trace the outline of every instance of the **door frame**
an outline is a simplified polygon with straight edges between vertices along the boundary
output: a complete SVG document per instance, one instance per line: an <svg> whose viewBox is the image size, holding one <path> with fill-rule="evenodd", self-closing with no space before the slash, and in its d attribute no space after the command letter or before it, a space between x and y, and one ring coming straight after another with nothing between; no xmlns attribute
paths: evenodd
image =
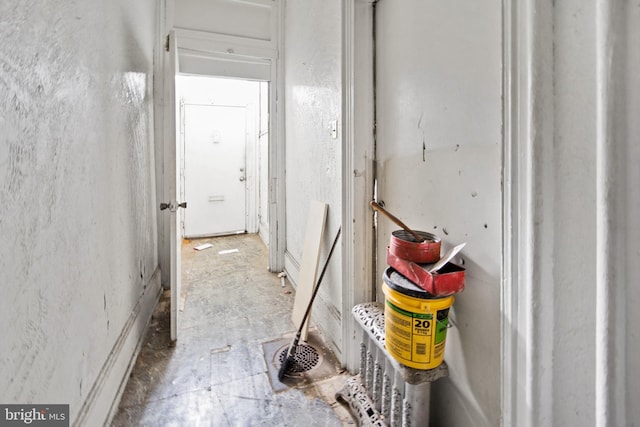
<svg viewBox="0 0 640 427"><path fill-rule="evenodd" d="M342 292L342 352L344 365L351 372L357 372L360 360L360 336L359 327L351 314L354 305L369 301L375 301L375 237L373 231L373 214L368 202L373 199L375 178L374 99L374 41L372 37L375 0L348 0L342 3L343 24L342 59L342 77L343 81L342 100L342 184L342 233L343 237Z"/></svg>
<svg viewBox="0 0 640 427"><path fill-rule="evenodd" d="M168 219L169 270L170 298L170 341L176 341L178 337L178 332L180 312L181 278L181 239L182 233L180 229L182 212L178 198L180 190L180 179L179 166L180 156L178 151L177 110L175 77L179 69L176 33L172 30L168 33L163 64L164 97L166 101L163 106L165 117L163 124L163 140L165 141L163 153L164 157L164 177L165 183L163 203L158 207L165 212L163 216Z"/></svg>
<svg viewBox="0 0 640 427"><path fill-rule="evenodd" d="M553 88L547 82L553 81L552 69L545 64L553 64L553 50L548 35L552 33L553 16L549 5L537 6L533 0L518 2L503 0L503 76L503 194L502 207L503 217L501 311L501 425L539 425L551 412L552 404L551 395L552 383L551 372L543 367L553 363L552 347L533 345L549 331L553 307L539 302L539 296L547 293L536 285L535 280L544 274L540 254L549 252L536 239L541 206L536 200L543 186L536 177L545 161L549 160L543 153L541 141L553 139L552 130L547 124L552 122L553 109L549 107Z"/></svg>
<svg viewBox="0 0 640 427"><path fill-rule="evenodd" d="M225 77L269 82L269 147L268 152L269 210L268 214L269 236L269 270L275 272L281 272L284 267L285 237L285 202L284 179L285 162L284 141L284 119L279 112L283 110L283 96L278 98L278 93L284 93L283 83L280 78L282 74L282 62L279 57L279 46L270 41L257 40L205 32L176 28L180 59L197 58L198 62L207 61L209 65L207 75L213 77ZM227 68L228 63L236 66Z"/></svg>
<svg viewBox="0 0 640 427"><path fill-rule="evenodd" d="M268 188L269 210L268 215L269 235L269 270L275 272L281 272L284 267L285 227L285 215L284 166L285 162L284 131L284 117L278 112L283 111L283 96L277 96L284 91L282 79L283 68L279 53L282 43L280 39L280 12L273 13L274 41L255 40L238 37L176 28L175 32L178 40L178 51L181 57L196 57L200 60L210 59L212 64L222 57L229 63L239 64L250 72L254 68L262 76L254 80L269 82L269 111ZM157 175L158 188L157 193L159 199L164 199L168 191L166 174L164 167L167 163L165 144L169 143L164 137L162 130L167 119L165 109L163 113L156 115L156 128L159 142L156 148L156 156L160 171ZM169 287L170 268L169 221L161 218L158 222L159 263L162 273L162 282L165 287ZM166 1L166 31L160 39L164 41L168 32L172 27L171 18L173 13L170 9L172 2ZM158 87L157 108L162 109L168 98L165 87ZM157 82L163 81L164 69L159 66ZM226 77L245 78L250 79L247 75L226 75ZM268 69L266 78L262 75Z"/></svg>

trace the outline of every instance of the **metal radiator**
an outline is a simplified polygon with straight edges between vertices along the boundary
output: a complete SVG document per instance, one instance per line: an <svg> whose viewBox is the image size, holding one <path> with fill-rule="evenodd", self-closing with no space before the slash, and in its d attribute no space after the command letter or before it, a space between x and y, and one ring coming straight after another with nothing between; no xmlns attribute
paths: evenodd
<svg viewBox="0 0 640 427"><path fill-rule="evenodd" d="M402 365L391 356L385 349L384 305L374 302L358 304L352 309L352 314L362 328L360 367L359 375L349 378L342 390L338 392L336 397L349 405L351 411L361 426L422 427L428 425L430 404L430 390L432 382L448 375L448 369L445 362L436 368L429 370L418 370Z"/></svg>

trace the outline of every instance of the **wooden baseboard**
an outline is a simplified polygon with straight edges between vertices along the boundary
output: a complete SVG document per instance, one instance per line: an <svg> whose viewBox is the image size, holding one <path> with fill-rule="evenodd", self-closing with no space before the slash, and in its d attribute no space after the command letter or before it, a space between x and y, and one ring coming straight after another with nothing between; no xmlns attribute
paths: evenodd
<svg viewBox="0 0 640 427"><path fill-rule="evenodd" d="M140 297L129 318L113 347L76 418L72 423L73 426L102 425L109 425L117 410L119 402L140 349L152 314L159 300L161 292L161 273L159 267L151 277L144 292Z"/></svg>

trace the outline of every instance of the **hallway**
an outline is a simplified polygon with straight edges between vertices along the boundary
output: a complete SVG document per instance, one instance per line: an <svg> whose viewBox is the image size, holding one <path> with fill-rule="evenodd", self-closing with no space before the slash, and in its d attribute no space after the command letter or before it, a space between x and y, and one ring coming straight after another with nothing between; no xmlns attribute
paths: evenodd
<svg viewBox="0 0 640 427"><path fill-rule="evenodd" d="M295 294L289 282L282 288L280 279L267 270L267 248L257 235L244 234L231 236L184 241L182 249L183 294L181 304L182 314L177 344L173 348L169 339L169 290L164 292L154 313L143 344L112 423L112 427L137 426L336 426L353 425L350 415L334 398L335 392L344 385L344 376L339 374L332 355L323 347L318 332L311 328L309 343L322 350L318 367L307 371L308 377L285 378L286 386L277 380L278 363L273 363L283 344L288 345L295 328L290 318ZM213 247L200 251L192 248L210 242Z"/></svg>

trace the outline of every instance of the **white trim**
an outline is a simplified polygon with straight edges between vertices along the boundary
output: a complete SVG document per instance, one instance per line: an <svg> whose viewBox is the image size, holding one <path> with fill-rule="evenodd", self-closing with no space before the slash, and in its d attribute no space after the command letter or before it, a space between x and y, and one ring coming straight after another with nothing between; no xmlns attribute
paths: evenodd
<svg viewBox="0 0 640 427"><path fill-rule="evenodd" d="M373 52L372 28L373 24L373 5L372 1L348 0L343 2L342 17L343 38L342 43L343 52L342 127L342 252L343 256L342 275L343 286L341 311L342 323L342 361L348 370L355 371L359 365L359 342L358 329L350 310L357 304L368 301L374 298L373 258L374 254L373 242L372 213L368 204L373 194Z"/></svg>
<svg viewBox="0 0 640 427"><path fill-rule="evenodd" d="M247 64L270 65L271 61L270 59L251 56L246 56L226 53L201 51L188 48L181 48L179 50L179 55L191 56L196 57L210 59L227 62L234 62Z"/></svg>
<svg viewBox="0 0 640 427"><path fill-rule="evenodd" d="M238 79L254 81L269 81L271 77L271 69L269 60L256 59L252 60L247 57L242 57L231 55L225 55L206 53L201 53L183 49L179 49L180 75L188 75L211 76L234 79Z"/></svg>
<svg viewBox="0 0 640 427"><path fill-rule="evenodd" d="M554 136L554 115L553 92L554 72L553 41L554 5L527 0L520 2L503 2L504 14L504 133L503 274L501 305L502 319L502 422L504 426L516 425L525 427L551 424L553 415L553 341L545 338L553 329L554 314L553 293L553 247L554 181L555 167L552 149Z"/></svg>
<svg viewBox="0 0 640 427"><path fill-rule="evenodd" d="M246 161L245 165L246 185L246 231L253 234L259 231L259 166L259 125L260 121L258 104L260 92L260 87L258 81L255 86L255 102L245 105L246 129L246 148L245 153Z"/></svg>
<svg viewBox="0 0 640 427"><path fill-rule="evenodd" d="M596 210L596 236L597 254L607 254L607 247L611 238L607 224L609 217L609 202L607 198L608 189L606 179L611 173L609 151L607 144L610 134L609 100L611 71L609 61L611 37L611 5L604 2L596 2L596 44L597 78L596 127L597 131L596 144L597 155L596 176L597 195ZM608 398L609 394L611 368L607 366L610 356L607 339L609 323L608 316L611 304L611 293L608 288L610 271L609 258L605 255L596 257L596 318L601 319L596 325L596 356L595 377L596 381L595 410L595 425L600 426L610 425L611 405Z"/></svg>
<svg viewBox="0 0 640 427"><path fill-rule="evenodd" d="M354 92L355 72L355 7L354 0L348 0L343 3L343 78L342 157L342 179L343 183L342 206L342 275L343 279L342 294L342 333L343 341L342 345L343 365L350 371L354 371L358 366L358 360L354 340L356 338L354 320L350 310L355 304L354 299L355 289L358 285L355 280L355 245L354 225L352 220L355 216L355 187L353 173L355 130L354 120L355 108Z"/></svg>
<svg viewBox="0 0 640 427"><path fill-rule="evenodd" d="M634 221L633 216L625 218L630 212L627 197L630 186L635 188L636 182L630 183L625 157L628 153L626 146L632 143L626 122L631 116L625 103L630 100L620 90L624 75L638 75L632 62L627 59L633 37L627 27L631 21L627 15L634 12L627 11L617 3L596 1L596 159L596 254L596 319L595 348L596 352L595 371L595 426L629 425L627 405L634 400L628 393L627 382L636 372L627 372L627 346L629 321L627 310L630 293L627 286L636 282L628 275L626 237L629 221Z"/></svg>
<svg viewBox="0 0 640 427"><path fill-rule="evenodd" d="M517 102L517 88L514 81L518 74L518 64L514 57L517 57L515 23L515 8L510 0L503 0L503 26L502 30L503 46L503 147L502 151L503 169L503 234L501 308L501 413L501 425L505 427L513 426L516 418L518 405L515 391L517 387L517 346L518 342L517 327L517 290L513 284L518 283L517 244L517 218L512 213L517 211L517 193L512 189L517 177L515 170L517 163L517 156L513 154L517 149L517 110L514 106Z"/></svg>
<svg viewBox="0 0 640 427"><path fill-rule="evenodd" d="M530 89L532 48L531 43L531 10L529 1L515 2L503 0L503 107L504 123L503 146L503 274L501 297L502 359L501 372L502 380L501 401L503 426L533 426L532 408L529 404L531 350L527 343L531 341L530 321L531 313L526 307L531 300L532 277L531 254L532 187L530 123L531 94Z"/></svg>
<svg viewBox="0 0 640 427"><path fill-rule="evenodd" d="M269 141L269 265L270 271L277 272L283 271L285 262L286 234L285 219L286 215L285 180L285 138L284 95L285 91L284 82L284 62L281 54L277 54L275 59L271 63L272 78L269 85L269 130L270 134ZM283 52L284 44L284 6L280 0L276 0L276 9L273 15L272 27L277 45L277 52Z"/></svg>
<svg viewBox="0 0 640 427"><path fill-rule="evenodd" d="M273 41L226 35L222 34L192 30L181 28L175 28L176 34L179 41L179 48L202 52L230 54L255 58L276 59L278 51Z"/></svg>
<svg viewBox="0 0 640 427"><path fill-rule="evenodd" d="M178 172L180 177L178 193L179 200L186 201L185 190L186 148L185 130L186 120L185 102L182 98L180 93L176 93L176 100L179 110L177 125L177 133L179 134L179 138L177 138L178 148L179 167ZM186 237L185 230L185 220L186 212L180 217L180 228L182 237Z"/></svg>
<svg viewBox="0 0 640 427"><path fill-rule="evenodd" d="M138 354L144 341L146 331L153 312L161 295L160 271L158 267L151 277L144 291L138 300L100 371L79 412L73 421L72 426L101 425L110 425L112 419L116 414L120 400L126 386L129 375L134 366Z"/></svg>
<svg viewBox="0 0 640 427"><path fill-rule="evenodd" d="M238 3L244 3L256 6L272 7L274 3L274 0L231 0Z"/></svg>
<svg viewBox="0 0 640 427"><path fill-rule="evenodd" d="M165 101L164 74L164 65L166 28L165 23L167 9L166 0L160 0L157 5L156 38L154 57L154 134L156 182L156 206L167 200L164 170L165 155L164 150L164 123L165 117L164 105ZM168 216L157 211L158 261L162 274L161 281L167 288L169 285L169 254L168 231L169 227Z"/></svg>
<svg viewBox="0 0 640 427"><path fill-rule="evenodd" d="M165 172L167 180L166 185L168 192L168 203L176 205L181 202L178 199L180 188L180 156L178 143L179 139L177 122L180 111L176 94L176 84L175 77L179 71L179 65L176 33L172 29L168 37L169 49L165 56L166 60L164 72L166 99L165 109L166 113L164 124L165 158ZM179 304L181 292L181 250L182 232L181 228L182 214L181 209L166 209L164 214L169 217L170 276L171 301L170 314L170 332L171 340L174 341L178 339L179 319L180 315Z"/></svg>

